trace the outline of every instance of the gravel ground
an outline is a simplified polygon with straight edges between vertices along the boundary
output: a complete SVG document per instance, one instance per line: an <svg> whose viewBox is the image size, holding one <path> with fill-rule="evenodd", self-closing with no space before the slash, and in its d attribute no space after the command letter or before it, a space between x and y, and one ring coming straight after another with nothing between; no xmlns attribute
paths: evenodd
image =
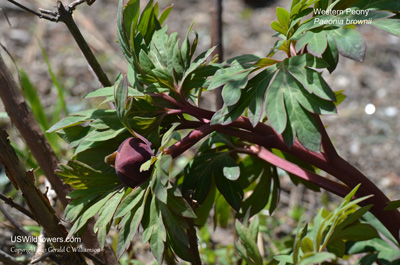
<svg viewBox="0 0 400 265"><path fill-rule="evenodd" d="M334 90L345 90L347 98L338 108L339 115L324 117L324 121L333 140L340 154L368 176L393 199L400 199L400 137L398 133L400 129L400 39L370 26L362 26L360 30L368 45L367 53L363 63L357 62L341 57L337 70L331 75L324 73L326 80ZM80 55L72 38L68 33L64 25L40 20L0 1L0 5L8 16L10 27L4 15L0 11L0 41L13 56L19 66L27 72L42 95L43 105L51 107L55 92L41 54L37 39L39 39L49 56L53 69L69 92L68 99L70 110L85 108L85 103L81 101L82 96L100 86L89 70L84 60ZM273 32L269 25L275 18L275 10L277 5L288 8L290 4L289 0L271 1L267 7L252 10L240 0L224 0L224 39L225 59L247 53L265 55L276 40L272 36ZM99 0L92 6L81 5L75 13L75 19L112 80L121 71L125 71L125 62L116 42L116 0ZM178 31L183 38L192 21L196 21L194 28L199 34L199 52L210 46L210 1L182 0L159 0L160 6L165 7L173 3L175 7L167 22L170 31ZM286 192L282 201L287 205L299 196L308 201L314 201L309 193L292 195ZM30 6L52 9L55 1L29 1ZM375 112L370 115L366 113L366 106L375 106Z"/></svg>

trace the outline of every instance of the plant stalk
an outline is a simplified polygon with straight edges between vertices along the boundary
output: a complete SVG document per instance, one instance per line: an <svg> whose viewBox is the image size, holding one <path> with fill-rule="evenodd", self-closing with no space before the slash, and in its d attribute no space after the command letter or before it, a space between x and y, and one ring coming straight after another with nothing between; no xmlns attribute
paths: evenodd
<svg viewBox="0 0 400 265"><path fill-rule="evenodd" d="M375 184L359 171L338 155L321 121L317 119L320 125L320 129L322 137L322 145L324 152L321 153L313 152L307 149L296 139L291 148L288 148L284 142L282 136L277 134L270 126L260 123L255 127L253 127L247 117L240 116L237 120L226 126L216 125L207 127L208 122L203 127L201 126L191 134L187 135L182 141L174 144L169 151L175 157L181 154L199 140L215 130L220 131L226 134L233 135L249 142L260 145L266 149L275 148L295 156L303 161L323 170L343 182L347 186L345 190L341 191L339 187L335 187L336 190L332 190L327 183L327 189L343 197L350 190L361 184L360 188L357 192L356 197L364 197L372 194L374 196L362 202L362 205L372 204L373 206L370 211L376 216L400 244L400 239L399 235L400 229L400 212L397 210L384 210L390 201L386 196ZM182 109L185 112L198 118L203 122L211 120L214 112L198 108L192 105L184 104L178 102L166 95L162 95L161 97L176 105L178 109ZM273 165L280 166L279 162Z"/></svg>
<svg viewBox="0 0 400 265"><path fill-rule="evenodd" d="M104 87L108 87L112 85L96 58L91 50L72 17L72 10L67 10L64 6L61 1L58 1L57 6L60 21L64 22L71 34L75 40L86 59L95 74L100 82Z"/></svg>

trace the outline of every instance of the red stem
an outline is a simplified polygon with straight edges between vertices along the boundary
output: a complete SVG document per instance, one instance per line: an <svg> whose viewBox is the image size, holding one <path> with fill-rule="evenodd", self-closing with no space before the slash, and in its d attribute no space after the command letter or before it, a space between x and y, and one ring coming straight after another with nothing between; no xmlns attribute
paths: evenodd
<svg viewBox="0 0 400 265"><path fill-rule="evenodd" d="M256 156L263 160L284 170L289 173L293 174L304 180L317 185L322 188L335 194L344 198L351 190L346 186L342 184L332 181L321 176L315 173L308 170L304 169L299 166L288 161L274 154L265 148L254 145L244 149L239 149L239 152L245 153Z"/></svg>
<svg viewBox="0 0 400 265"><path fill-rule="evenodd" d="M208 123L201 126L197 129L192 130L190 133L181 140L165 150L164 153L170 155L174 158L180 155L195 144L200 140L206 136L214 131L215 131L215 126L213 126Z"/></svg>
<svg viewBox="0 0 400 265"><path fill-rule="evenodd" d="M267 149L275 148L295 156L303 161L319 168L332 175L352 189L361 183L361 185L356 195L357 197L361 197L373 194L374 196L362 202L363 205L371 204L375 205L370 210L392 234L396 240L400 243L399 233L400 231L400 213L397 209L388 211L384 209L390 201L382 191L369 179L354 167L338 155L319 117L315 117L320 126L320 130L322 138L322 143L323 153L313 152L307 149L296 139L293 146L289 149L284 142L282 136L277 134L275 130L266 124L260 123L255 127L252 126L248 118L241 116L234 122L226 126L216 125L212 126L207 124L190 134L182 140L184 143L177 143L168 150L171 154L178 155L188 148L192 146L200 139L204 137L213 131L218 131L235 136L252 143L257 144ZM198 108L189 104L184 105L167 95L158 93L157 97L161 97L173 104L183 111L195 117L204 122L211 120L214 112ZM243 130L233 129L239 128Z"/></svg>

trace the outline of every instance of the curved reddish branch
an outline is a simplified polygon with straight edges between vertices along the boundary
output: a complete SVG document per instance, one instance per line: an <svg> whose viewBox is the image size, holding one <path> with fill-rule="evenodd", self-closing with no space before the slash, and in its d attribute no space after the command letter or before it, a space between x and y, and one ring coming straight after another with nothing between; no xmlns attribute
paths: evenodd
<svg viewBox="0 0 400 265"><path fill-rule="evenodd" d="M346 195L349 190L361 184L356 196L361 197L373 194L374 196L362 202L363 205L370 204L374 205L370 211L378 218L397 240L400 244L399 231L400 233L400 212L396 210L385 211L384 209L390 201L386 196L375 184L359 171L338 155L329 137L319 116L314 116L319 124L322 138L322 146L323 152L314 152L307 149L296 139L291 148L288 148L284 142L282 136L276 133L274 129L266 124L260 123L253 127L248 118L241 116L235 121L226 126L218 125L209 126L209 122L214 114L214 112L202 109L189 104L184 104L165 94L154 94L153 96L159 97L171 103L184 112L197 118L201 121L195 124L204 123L179 142L164 151L175 157L179 155L192 146L199 140L214 131L219 131L226 134L234 136L251 143L260 145L266 149L275 148L287 153L326 172L335 177L346 185L346 190L342 192L339 187L334 185L336 190L330 190L341 196ZM295 175L309 176L302 172L297 167ZM317 185L327 185L328 190L333 188L328 184L323 182ZM281 166L286 160L282 159L277 166ZM320 181L320 178L314 178L313 181ZM181 127L185 127L185 122L184 120ZM291 166L288 170L295 170ZM265 155L265 150L261 153Z"/></svg>
<svg viewBox="0 0 400 265"><path fill-rule="evenodd" d="M164 154L168 154L172 156L174 158L180 155L191 147L195 144L200 140L211 133L216 130L215 129L213 125L208 124L208 123L203 125L198 128L193 130L186 136L184 138L165 150L164 149Z"/></svg>
<svg viewBox="0 0 400 265"><path fill-rule="evenodd" d="M274 154L265 148L258 146L253 145L247 148L239 149L239 152L245 153L256 156L263 160L284 170L289 173L293 174L306 181L317 185L322 188L339 196L344 197L351 191L348 187L344 185L325 178L315 173L308 170L304 169L297 165Z"/></svg>

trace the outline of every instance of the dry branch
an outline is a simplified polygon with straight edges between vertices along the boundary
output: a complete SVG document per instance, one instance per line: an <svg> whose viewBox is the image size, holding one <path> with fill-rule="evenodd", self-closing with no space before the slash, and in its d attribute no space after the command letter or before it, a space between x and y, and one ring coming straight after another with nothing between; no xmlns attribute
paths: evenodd
<svg viewBox="0 0 400 265"><path fill-rule="evenodd" d="M65 196L71 191L71 187L62 182L58 176L54 172L58 165L59 161L40 128L40 127L29 108L27 104L4 61L0 54L0 97L12 122L18 129L39 165L56 192L63 205L65 206L69 203Z"/></svg>
<svg viewBox="0 0 400 265"><path fill-rule="evenodd" d="M55 172L58 167L59 160L45 137L33 115L26 103L11 74L0 54L0 97L12 122L17 128L21 134L36 160L54 189L64 208L68 203L66 195L72 190L70 186L62 182ZM92 249L100 249L100 244L93 230L94 222L93 220L89 222L86 230L82 236L82 239L86 247ZM104 250L98 253L99 257L111 265L118 264L110 246L105 246Z"/></svg>
<svg viewBox="0 0 400 265"><path fill-rule="evenodd" d="M29 172L25 171L24 167L19 160L14 150L11 146L7 138L7 135L5 131L0 131L0 158L6 170L7 174L13 178L22 192L22 194L26 201L32 213L37 221L44 229L49 237L56 239L53 243L55 248L68 250L75 246L65 242L66 236L66 232L60 224L59 226L60 220L46 198L37 188L34 184ZM65 264L87 264L80 252L64 251L61 257L65 262Z"/></svg>

